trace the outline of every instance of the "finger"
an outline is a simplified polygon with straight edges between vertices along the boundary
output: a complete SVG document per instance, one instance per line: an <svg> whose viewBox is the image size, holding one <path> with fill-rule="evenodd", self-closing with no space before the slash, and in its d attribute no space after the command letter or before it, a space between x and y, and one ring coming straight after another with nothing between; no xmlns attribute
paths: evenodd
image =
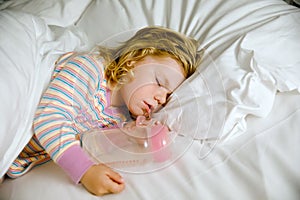
<svg viewBox="0 0 300 200"><path fill-rule="evenodd" d="M123 183L119 183L113 180L109 175L108 173L107 176L107 180L105 182L105 188L108 194L109 193L117 193L121 192L125 187L125 184Z"/></svg>
<svg viewBox="0 0 300 200"><path fill-rule="evenodd" d="M123 189L124 191L125 186L124 181L122 177L119 173L112 171L114 170L109 169L109 171L107 175L108 177L111 181L109 188L109 191L113 193L118 193L122 191Z"/></svg>
<svg viewBox="0 0 300 200"><path fill-rule="evenodd" d="M124 182L124 180L122 176L118 173L109 168L108 173L109 174L107 174L110 179L115 182L119 184L125 183Z"/></svg>
<svg viewBox="0 0 300 200"><path fill-rule="evenodd" d="M124 190L125 186L125 184L123 183L117 183L113 181L111 181L110 187L108 189L109 192L114 193L118 193Z"/></svg>

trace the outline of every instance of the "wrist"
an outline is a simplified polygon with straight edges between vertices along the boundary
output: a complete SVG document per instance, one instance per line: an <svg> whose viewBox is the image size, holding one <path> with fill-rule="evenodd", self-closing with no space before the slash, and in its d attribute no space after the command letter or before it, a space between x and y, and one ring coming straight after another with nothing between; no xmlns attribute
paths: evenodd
<svg viewBox="0 0 300 200"><path fill-rule="evenodd" d="M57 163L70 177L76 184L80 181L82 177L86 172L89 168L95 164L89 157L82 149L79 145L74 145L68 149L58 158Z"/></svg>

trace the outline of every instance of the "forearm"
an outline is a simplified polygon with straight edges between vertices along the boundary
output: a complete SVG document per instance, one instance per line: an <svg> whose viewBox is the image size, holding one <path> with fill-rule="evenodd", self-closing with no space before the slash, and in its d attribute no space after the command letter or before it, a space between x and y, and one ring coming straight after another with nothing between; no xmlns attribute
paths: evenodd
<svg viewBox="0 0 300 200"><path fill-rule="evenodd" d="M94 164L90 159L88 155L82 150L80 146L80 142L76 138L76 128L71 119L68 118L66 113L59 113L58 110L51 106L47 105L49 106L44 108L39 107L36 117L34 121L34 130L37 137L40 143L51 157L71 178L75 183L79 182L81 178L88 168Z"/></svg>
<svg viewBox="0 0 300 200"><path fill-rule="evenodd" d="M78 128L78 124L75 126L76 117L85 109L94 103L93 99L96 89L101 78L98 64L90 56L78 56L62 58L63 60L58 62L51 83L44 94L38 107L36 112L36 116L34 122L34 130L38 140L54 161L64 169L71 177L73 181L78 182L87 168L93 164L88 155L83 152L80 146L80 142L76 139L76 135L80 132L86 131L90 127Z"/></svg>

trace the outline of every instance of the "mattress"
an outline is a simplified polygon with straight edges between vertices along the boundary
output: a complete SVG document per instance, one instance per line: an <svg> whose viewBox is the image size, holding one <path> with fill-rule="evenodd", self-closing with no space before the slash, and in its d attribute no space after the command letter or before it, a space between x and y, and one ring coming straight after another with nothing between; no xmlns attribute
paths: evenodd
<svg viewBox="0 0 300 200"><path fill-rule="evenodd" d="M4 175L9 166L33 135L31 126L35 110L41 95L47 86L53 70L55 60L62 54L69 51L88 51L96 44L112 46L130 37L140 28L151 25L165 26L197 39L205 50L204 60L198 70L175 91L172 98L164 108L153 116L158 118L168 116L167 123L171 127L180 131L180 137L188 141L173 160L159 169L140 173L120 171L127 184L124 192L97 197L89 193L80 185L75 185L59 167L52 161L36 167L25 175L16 179L5 179L0 186L0 199L8 200L47 199L181 199L300 199L300 159L299 155L300 85L300 9L279 0L242 1L170 0L159 1L155 0L117 1L101 0L69 0L46 1L28 0L17 1L11 0L0 4L0 46L1 67L0 82L1 103L0 152L0 176Z"/></svg>

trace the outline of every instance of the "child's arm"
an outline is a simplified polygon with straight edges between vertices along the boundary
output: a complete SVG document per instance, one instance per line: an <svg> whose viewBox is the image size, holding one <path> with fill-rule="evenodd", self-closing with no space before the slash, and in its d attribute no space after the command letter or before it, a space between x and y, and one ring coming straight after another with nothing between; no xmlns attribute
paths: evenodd
<svg viewBox="0 0 300 200"><path fill-rule="evenodd" d="M51 157L71 178L75 183L79 182L83 174L94 164L81 148L80 143L75 137L80 131L76 126L75 119L82 107L87 107L82 102L82 92L89 94L94 90L93 85L97 84L92 82L98 81L92 75L88 74L91 71L84 70L88 72L83 74L84 69L89 67L83 63L82 64L81 58L76 56L76 57L67 59L67 63L61 63L56 67L54 77L47 89L43 95L37 109L33 125L34 127L35 134L40 143ZM83 91L80 90L81 87Z"/></svg>
<svg viewBox="0 0 300 200"><path fill-rule="evenodd" d="M94 94L95 89L101 80L98 71L97 63L93 63L91 59L87 61L80 57L74 57L62 66L56 74L42 98L37 110L34 122L34 127L35 133L39 141L52 158L72 179L75 183L82 182L86 189L96 194L100 194L111 191L114 192L113 188L117 186L122 187L121 181L111 170L104 166L99 166L95 164L83 150L80 145L80 142L76 139L76 135L82 131L75 125L75 119L80 111L94 102L87 102Z"/></svg>

